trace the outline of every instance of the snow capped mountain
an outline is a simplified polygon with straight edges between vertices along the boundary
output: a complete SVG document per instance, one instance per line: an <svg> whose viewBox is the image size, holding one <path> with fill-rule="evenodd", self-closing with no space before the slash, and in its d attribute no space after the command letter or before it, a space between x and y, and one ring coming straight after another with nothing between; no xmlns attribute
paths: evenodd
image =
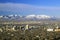
<svg viewBox="0 0 60 40"><path fill-rule="evenodd" d="M44 15L37 15L37 18L43 19L48 18L52 18L50 16Z"/></svg>
<svg viewBox="0 0 60 40"><path fill-rule="evenodd" d="M28 15L24 18L32 18L36 17L36 15Z"/></svg>
<svg viewBox="0 0 60 40"><path fill-rule="evenodd" d="M28 18L32 18L43 19L47 19L52 17L45 15L29 15L25 17Z"/></svg>
<svg viewBox="0 0 60 40"><path fill-rule="evenodd" d="M25 16L15 15L8 15L6 16L0 16L0 19L5 20L5 19L8 20L18 20L16 21L20 20L19 21L25 20L23 21L28 20L49 20L47 19L51 20L54 20L58 18L56 17L53 16L53 17L46 15L29 15Z"/></svg>
<svg viewBox="0 0 60 40"><path fill-rule="evenodd" d="M0 16L0 18L3 18L3 16Z"/></svg>

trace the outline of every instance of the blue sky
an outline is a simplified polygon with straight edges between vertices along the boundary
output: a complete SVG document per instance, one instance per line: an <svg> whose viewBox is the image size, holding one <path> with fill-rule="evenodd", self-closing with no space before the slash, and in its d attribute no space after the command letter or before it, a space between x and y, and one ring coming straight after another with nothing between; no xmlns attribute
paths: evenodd
<svg viewBox="0 0 60 40"><path fill-rule="evenodd" d="M44 15L56 16L60 16L60 0L0 0L0 15L8 15L12 14L25 15L31 15L32 14L39 15L43 14Z"/></svg>

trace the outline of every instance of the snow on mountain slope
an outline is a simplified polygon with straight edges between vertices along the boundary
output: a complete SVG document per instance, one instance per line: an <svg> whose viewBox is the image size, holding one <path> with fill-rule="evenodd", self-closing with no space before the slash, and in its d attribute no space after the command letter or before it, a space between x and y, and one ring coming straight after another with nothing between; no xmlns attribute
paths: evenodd
<svg viewBox="0 0 60 40"><path fill-rule="evenodd" d="M25 20L23 21L28 20L42 20L40 19L44 20L45 19L54 20L58 18L56 17L53 16L53 17L46 15L29 15L25 16L17 15L8 15L6 16L0 16L0 19L4 20L2 19L6 20L4 19L8 20L6 19L11 20L18 20L16 21L21 20Z"/></svg>
<svg viewBox="0 0 60 40"><path fill-rule="evenodd" d="M44 15L37 15L37 18L45 19L46 18L52 18L50 16Z"/></svg>
<svg viewBox="0 0 60 40"><path fill-rule="evenodd" d="M28 15L24 18L35 18L37 16L35 15Z"/></svg>
<svg viewBox="0 0 60 40"><path fill-rule="evenodd" d="M32 18L43 19L47 19L52 17L45 15L29 15L25 17L28 18Z"/></svg>
<svg viewBox="0 0 60 40"><path fill-rule="evenodd" d="M3 18L3 16L0 16L0 18Z"/></svg>

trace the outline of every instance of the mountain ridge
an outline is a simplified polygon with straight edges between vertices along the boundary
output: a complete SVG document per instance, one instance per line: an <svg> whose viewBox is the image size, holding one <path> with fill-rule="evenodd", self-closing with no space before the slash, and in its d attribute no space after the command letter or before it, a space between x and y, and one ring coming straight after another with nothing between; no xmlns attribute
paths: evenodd
<svg viewBox="0 0 60 40"><path fill-rule="evenodd" d="M42 15L29 15L25 16L17 15L9 15L3 16L5 15L1 16L0 17L0 21L1 19L4 20L18 20L16 21L20 20L19 21L25 20L23 21L28 20L26 21L30 20L34 20L32 21L39 20L53 20L60 19L60 18L54 16Z"/></svg>

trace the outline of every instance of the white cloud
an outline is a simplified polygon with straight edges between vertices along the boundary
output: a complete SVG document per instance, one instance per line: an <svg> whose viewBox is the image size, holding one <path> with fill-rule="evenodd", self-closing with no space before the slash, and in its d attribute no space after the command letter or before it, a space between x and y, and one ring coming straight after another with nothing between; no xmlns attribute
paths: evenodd
<svg viewBox="0 0 60 40"><path fill-rule="evenodd" d="M13 9L22 9L27 10L25 9L37 10L45 10L43 9L50 10L60 10L60 7L54 7L42 6L35 6L26 4L22 4L14 3L0 3L0 7L1 9L0 10L5 9L11 8L11 9L15 8Z"/></svg>
<svg viewBox="0 0 60 40"><path fill-rule="evenodd" d="M17 13L25 13L23 12L30 13L37 13L35 14L42 12L40 11L44 12L49 11L54 11L52 12L56 11L60 11L60 7L55 7L43 6L36 6L27 4L15 3L0 3L0 11L4 12L8 12Z"/></svg>

